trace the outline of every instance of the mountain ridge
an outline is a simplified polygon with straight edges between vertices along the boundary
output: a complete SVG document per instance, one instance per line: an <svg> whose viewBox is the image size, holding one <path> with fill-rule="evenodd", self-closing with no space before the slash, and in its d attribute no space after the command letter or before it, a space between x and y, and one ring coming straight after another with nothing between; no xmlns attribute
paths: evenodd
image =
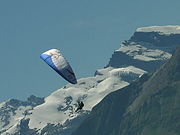
<svg viewBox="0 0 180 135"><path fill-rule="evenodd" d="M180 132L179 128L180 123L180 119L179 115L180 111L180 99L177 97L180 97L180 61L180 46L175 52L170 60L154 73L152 74L143 75L140 79L133 83L117 91L115 91L106 96L98 105L94 107L90 115L72 135L81 134L85 133L85 130L87 135L97 135L101 134L106 135L151 135L178 135ZM93 126L92 131L87 128Z"/></svg>

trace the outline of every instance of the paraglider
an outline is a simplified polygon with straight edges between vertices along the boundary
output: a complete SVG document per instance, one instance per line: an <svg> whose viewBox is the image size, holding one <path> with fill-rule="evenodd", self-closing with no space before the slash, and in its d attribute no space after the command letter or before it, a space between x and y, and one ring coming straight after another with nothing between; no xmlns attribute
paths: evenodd
<svg viewBox="0 0 180 135"><path fill-rule="evenodd" d="M60 52L60 51L56 49L52 49L50 50L49 50L45 52L40 55L41 59L42 59L53 69L66 80L71 83L74 84L78 83L77 82L76 76L75 75L70 65L64 57Z"/></svg>

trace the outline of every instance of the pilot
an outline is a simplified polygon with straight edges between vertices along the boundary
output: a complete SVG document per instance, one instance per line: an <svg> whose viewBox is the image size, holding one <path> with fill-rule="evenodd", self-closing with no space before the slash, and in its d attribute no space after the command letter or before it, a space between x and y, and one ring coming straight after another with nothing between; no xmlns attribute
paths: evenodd
<svg viewBox="0 0 180 135"><path fill-rule="evenodd" d="M82 102L78 101L78 107L75 112L79 111L80 110L84 107L84 103L81 101Z"/></svg>

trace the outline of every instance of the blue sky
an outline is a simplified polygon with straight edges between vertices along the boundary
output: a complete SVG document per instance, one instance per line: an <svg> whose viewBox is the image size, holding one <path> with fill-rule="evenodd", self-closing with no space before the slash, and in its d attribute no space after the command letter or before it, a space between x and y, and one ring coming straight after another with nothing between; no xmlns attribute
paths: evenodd
<svg viewBox="0 0 180 135"><path fill-rule="evenodd" d="M178 0L150 0L139 0L137 1L127 0L50 0L0 0L0 54L1 59L0 74L0 88L1 92L0 97L0 101L12 98L25 100L29 95L33 94L42 97L47 96L54 91L68 83L64 80L44 63L39 57L41 53L49 49L54 48L60 49L70 63L78 78L84 77L93 76L95 70L104 67L108 62L114 50L117 49L122 41L130 38L136 28L144 26L159 25L179 25L180 21L180 7L179 9L180 1Z"/></svg>

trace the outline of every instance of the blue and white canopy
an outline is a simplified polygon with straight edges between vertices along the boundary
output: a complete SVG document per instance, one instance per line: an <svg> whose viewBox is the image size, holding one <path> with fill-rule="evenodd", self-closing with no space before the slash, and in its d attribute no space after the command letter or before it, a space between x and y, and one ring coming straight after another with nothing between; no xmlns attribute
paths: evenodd
<svg viewBox="0 0 180 135"><path fill-rule="evenodd" d="M69 82L73 84L76 84L77 82L77 80L73 71L70 65L64 57L60 52L60 51L56 49L52 49L50 50L49 50L45 52L40 55L41 59L42 59L52 68L60 75Z"/></svg>

